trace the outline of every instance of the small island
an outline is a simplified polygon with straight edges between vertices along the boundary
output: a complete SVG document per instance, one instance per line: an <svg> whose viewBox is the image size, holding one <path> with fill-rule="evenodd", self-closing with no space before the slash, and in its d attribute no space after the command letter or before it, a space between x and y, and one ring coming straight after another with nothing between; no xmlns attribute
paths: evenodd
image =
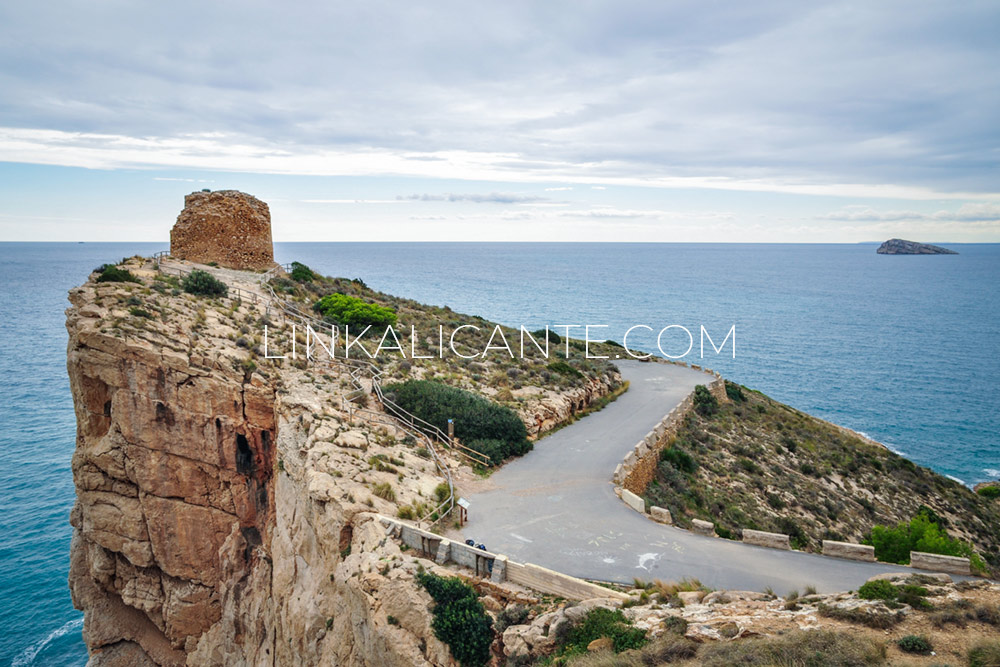
<svg viewBox="0 0 1000 667"><path fill-rule="evenodd" d="M895 238L886 241L880 245L877 251L878 254L899 255L918 255L941 254L958 254L957 252L943 247Z"/></svg>

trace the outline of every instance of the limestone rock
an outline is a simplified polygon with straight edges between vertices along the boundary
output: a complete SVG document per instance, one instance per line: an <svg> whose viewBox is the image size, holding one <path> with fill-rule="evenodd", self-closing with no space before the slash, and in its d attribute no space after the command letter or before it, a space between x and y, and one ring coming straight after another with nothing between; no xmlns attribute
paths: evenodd
<svg viewBox="0 0 1000 667"><path fill-rule="evenodd" d="M199 263L215 262L226 267L238 269L263 269L273 265L273 251L269 208L266 203L250 195L235 190L224 190L211 192L195 192L185 196L185 206L171 231L171 256Z"/></svg>

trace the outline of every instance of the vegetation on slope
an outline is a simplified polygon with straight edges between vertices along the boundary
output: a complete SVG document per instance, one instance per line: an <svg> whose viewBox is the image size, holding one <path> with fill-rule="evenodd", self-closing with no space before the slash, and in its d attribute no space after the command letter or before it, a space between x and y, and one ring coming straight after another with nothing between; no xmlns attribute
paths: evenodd
<svg viewBox="0 0 1000 667"><path fill-rule="evenodd" d="M957 482L919 466L881 446L752 391L726 383L731 401L693 411L684 421L675 440L662 453L656 476L644 494L649 503L670 509L677 523L687 526L694 517L714 521L721 536L738 539L743 527L789 534L794 548L819 551L823 539L859 542L867 537L885 543L904 531L909 542L911 519L921 515L936 524L936 537L926 525L913 545L926 536L924 545L948 543L950 549L964 550L953 541L971 542L993 572L1000 570L1000 503L975 493ZM906 529L877 529L906 523Z"/></svg>
<svg viewBox="0 0 1000 667"><path fill-rule="evenodd" d="M387 397L405 410L447 432L449 419L453 419L455 436L467 446L488 455L496 465L512 455L522 455L532 448L524 424L514 411L472 392L429 380L409 380L405 382L384 387Z"/></svg>

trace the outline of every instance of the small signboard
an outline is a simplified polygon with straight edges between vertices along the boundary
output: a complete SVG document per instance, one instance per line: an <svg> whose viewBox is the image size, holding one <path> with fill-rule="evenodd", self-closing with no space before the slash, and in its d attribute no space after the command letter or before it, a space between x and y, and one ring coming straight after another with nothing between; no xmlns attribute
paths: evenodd
<svg viewBox="0 0 1000 667"><path fill-rule="evenodd" d="M460 498L457 500L457 504L462 508L466 510L470 507L470 502L464 498Z"/></svg>

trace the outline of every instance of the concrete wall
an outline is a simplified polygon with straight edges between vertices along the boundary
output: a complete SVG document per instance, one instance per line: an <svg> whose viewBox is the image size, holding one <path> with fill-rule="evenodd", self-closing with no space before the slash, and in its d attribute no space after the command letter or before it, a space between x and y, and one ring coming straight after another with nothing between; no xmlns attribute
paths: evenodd
<svg viewBox="0 0 1000 667"><path fill-rule="evenodd" d="M645 501L640 497L627 489L622 489L621 499L631 508L641 513L645 513Z"/></svg>
<svg viewBox="0 0 1000 667"><path fill-rule="evenodd" d="M548 594L575 600L598 598L629 599L626 594L611 590L583 580L528 563L523 564L510 561L506 556L478 549L417 528L399 520L380 515L380 520L386 528L388 534L440 564L453 563L469 568L478 576L496 583L508 581Z"/></svg>
<svg viewBox="0 0 1000 667"><path fill-rule="evenodd" d="M692 522L691 532L706 536L715 536L714 523L698 519L694 519Z"/></svg>
<svg viewBox="0 0 1000 667"><path fill-rule="evenodd" d="M869 562L875 562L875 552L873 546L841 542L837 541L823 540L822 545L822 554L826 556Z"/></svg>
<svg viewBox="0 0 1000 667"><path fill-rule="evenodd" d="M748 529L742 529L742 540L744 543L777 549L790 550L790 539L788 535Z"/></svg>
<svg viewBox="0 0 1000 667"><path fill-rule="evenodd" d="M595 598L610 598L624 600L629 599L626 594L611 590L583 580L528 563L522 564L509 561L507 565L507 580L520 585L550 594L573 600L581 600Z"/></svg>
<svg viewBox="0 0 1000 667"><path fill-rule="evenodd" d="M971 575L971 570L969 558L964 558L919 552L911 551L910 555L911 559L911 566L915 568L947 573L956 574Z"/></svg>

